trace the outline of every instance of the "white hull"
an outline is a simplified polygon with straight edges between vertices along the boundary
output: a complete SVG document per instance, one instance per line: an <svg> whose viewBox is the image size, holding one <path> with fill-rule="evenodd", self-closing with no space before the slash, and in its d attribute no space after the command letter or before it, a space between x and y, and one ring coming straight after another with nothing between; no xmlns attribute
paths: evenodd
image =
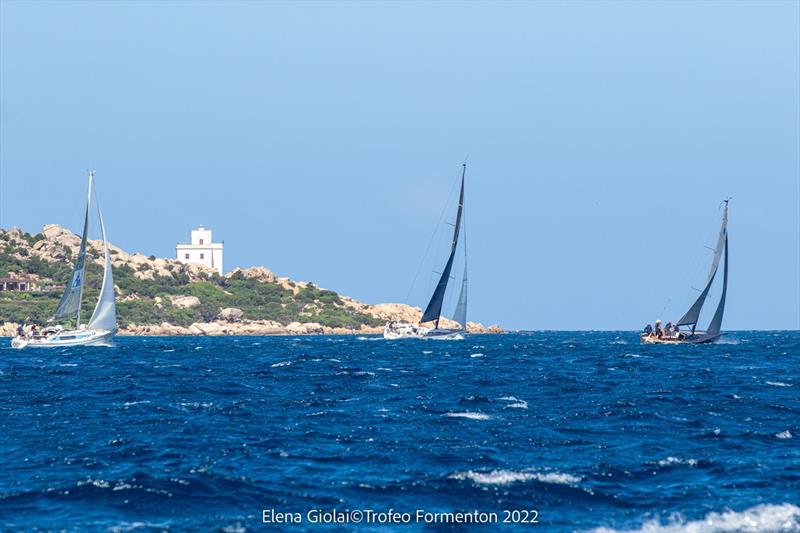
<svg viewBox="0 0 800 533"><path fill-rule="evenodd" d="M684 334L681 338L675 337L666 337L666 336L659 338L654 335L641 334L640 339L642 343L649 344L698 344L714 342L718 340L721 336L721 333L713 334L698 331L693 334Z"/></svg>
<svg viewBox="0 0 800 533"><path fill-rule="evenodd" d="M12 348L20 349L25 348L46 348L70 346L101 345L106 345L110 343L114 337L115 331L99 330L72 330L68 331L62 331L46 338L42 337L37 338L21 337L16 337L12 339L11 344Z"/></svg>
<svg viewBox="0 0 800 533"><path fill-rule="evenodd" d="M439 329L417 326L405 323L398 323L393 325L389 324L386 325L383 335L385 339L390 340L406 339L410 338L444 340L464 340L464 330L443 329Z"/></svg>

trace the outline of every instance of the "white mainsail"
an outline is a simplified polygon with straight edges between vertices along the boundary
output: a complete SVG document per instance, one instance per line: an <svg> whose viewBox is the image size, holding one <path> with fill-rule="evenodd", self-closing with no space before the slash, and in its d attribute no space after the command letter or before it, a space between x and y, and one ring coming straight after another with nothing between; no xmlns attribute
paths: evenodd
<svg viewBox="0 0 800 533"><path fill-rule="evenodd" d="M104 247L104 275L99 298L88 324L88 328L92 329L112 331L116 331L116 321L115 292L109 246L99 201L95 199L97 206L99 219Z"/></svg>
<svg viewBox="0 0 800 533"><path fill-rule="evenodd" d="M89 180L89 187L87 195L87 203L85 212L83 232L79 249L72 274L51 321L60 321L77 317L77 322L80 323L80 311L85 275L86 246L89 227L89 210L91 202L93 177L90 173Z"/></svg>

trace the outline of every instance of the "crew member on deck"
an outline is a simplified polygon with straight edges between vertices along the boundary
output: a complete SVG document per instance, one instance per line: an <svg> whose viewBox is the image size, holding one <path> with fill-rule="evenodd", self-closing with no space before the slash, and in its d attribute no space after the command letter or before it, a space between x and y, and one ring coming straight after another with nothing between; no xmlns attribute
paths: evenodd
<svg viewBox="0 0 800 533"><path fill-rule="evenodd" d="M663 331L661 327L661 320L656 320L654 333L657 338L662 338L663 336Z"/></svg>
<svg viewBox="0 0 800 533"><path fill-rule="evenodd" d="M644 334L648 336L651 336L653 333L653 329L650 323L647 323L644 329Z"/></svg>

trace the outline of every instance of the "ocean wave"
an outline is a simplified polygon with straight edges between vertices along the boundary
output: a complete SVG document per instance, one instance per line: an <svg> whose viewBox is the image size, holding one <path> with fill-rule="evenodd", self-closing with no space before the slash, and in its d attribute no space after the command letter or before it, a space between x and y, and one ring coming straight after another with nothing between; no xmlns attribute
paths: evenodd
<svg viewBox="0 0 800 533"><path fill-rule="evenodd" d="M771 532L800 532L800 507L789 503L781 504L761 504L742 511L709 512L702 520L687 520L678 514L671 516L666 524L656 519L644 523L637 529L620 530L604 527L592 529L589 533L620 533L624 532L659 533L733 533L746 532L750 533Z"/></svg>
<svg viewBox="0 0 800 533"><path fill-rule="evenodd" d="M657 464L661 466L680 465L696 466L699 462L695 459L683 459L671 456L666 458L658 461Z"/></svg>
<svg viewBox="0 0 800 533"><path fill-rule="evenodd" d="M581 478L573 475L555 472L547 473L542 473L523 471L501 470L495 470L487 472L478 472L470 470L471 471L457 472L449 476L450 479L463 480L468 480L478 484L491 485L505 485L518 482L524 482L534 480L539 482L552 484L575 485L581 481Z"/></svg>
<svg viewBox="0 0 800 533"><path fill-rule="evenodd" d="M772 386L783 387L791 387L794 385L783 382L777 381L766 381L765 383Z"/></svg>
<svg viewBox="0 0 800 533"><path fill-rule="evenodd" d="M170 525L168 522L154 523L150 522L136 521L134 522L122 522L119 524L109 527L108 531L111 533L121 533L143 529L150 530L165 530L169 529Z"/></svg>
<svg viewBox="0 0 800 533"><path fill-rule="evenodd" d="M292 361L280 361L282 362L278 362L271 365L270 366L274 368L278 367L282 367L289 366L292 364Z"/></svg>
<svg viewBox="0 0 800 533"><path fill-rule="evenodd" d="M789 439L793 437L792 433L788 430L786 430L777 434L774 436L780 439Z"/></svg>
<svg viewBox="0 0 800 533"><path fill-rule="evenodd" d="M528 409L528 405L527 401L519 399L513 396L505 396L497 399L502 401L511 402L507 405L503 407L505 408Z"/></svg>
<svg viewBox="0 0 800 533"><path fill-rule="evenodd" d="M492 418L491 416L484 413L476 412L449 412L444 414L444 416L459 418L465 418L475 420L488 420Z"/></svg>

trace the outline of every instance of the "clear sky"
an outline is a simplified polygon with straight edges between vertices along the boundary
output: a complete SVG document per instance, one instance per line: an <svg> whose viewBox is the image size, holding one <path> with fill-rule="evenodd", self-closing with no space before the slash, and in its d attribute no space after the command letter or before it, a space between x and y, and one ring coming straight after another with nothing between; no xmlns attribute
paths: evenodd
<svg viewBox="0 0 800 533"><path fill-rule="evenodd" d="M169 257L195 224L204 223L225 243L225 267L258 265L370 302L404 301L463 159L468 156L467 211L470 259L470 318L511 328L542 329L635 329L656 318L676 319L691 302L707 268L725 197L732 196L729 226L731 269L725 329L800 328L800 2L626 2L410 3L14 2L0 1L0 225L36 232L47 222L79 229L86 169L94 168L112 242L128 250ZM409 303L424 306L429 282L425 281Z"/></svg>

